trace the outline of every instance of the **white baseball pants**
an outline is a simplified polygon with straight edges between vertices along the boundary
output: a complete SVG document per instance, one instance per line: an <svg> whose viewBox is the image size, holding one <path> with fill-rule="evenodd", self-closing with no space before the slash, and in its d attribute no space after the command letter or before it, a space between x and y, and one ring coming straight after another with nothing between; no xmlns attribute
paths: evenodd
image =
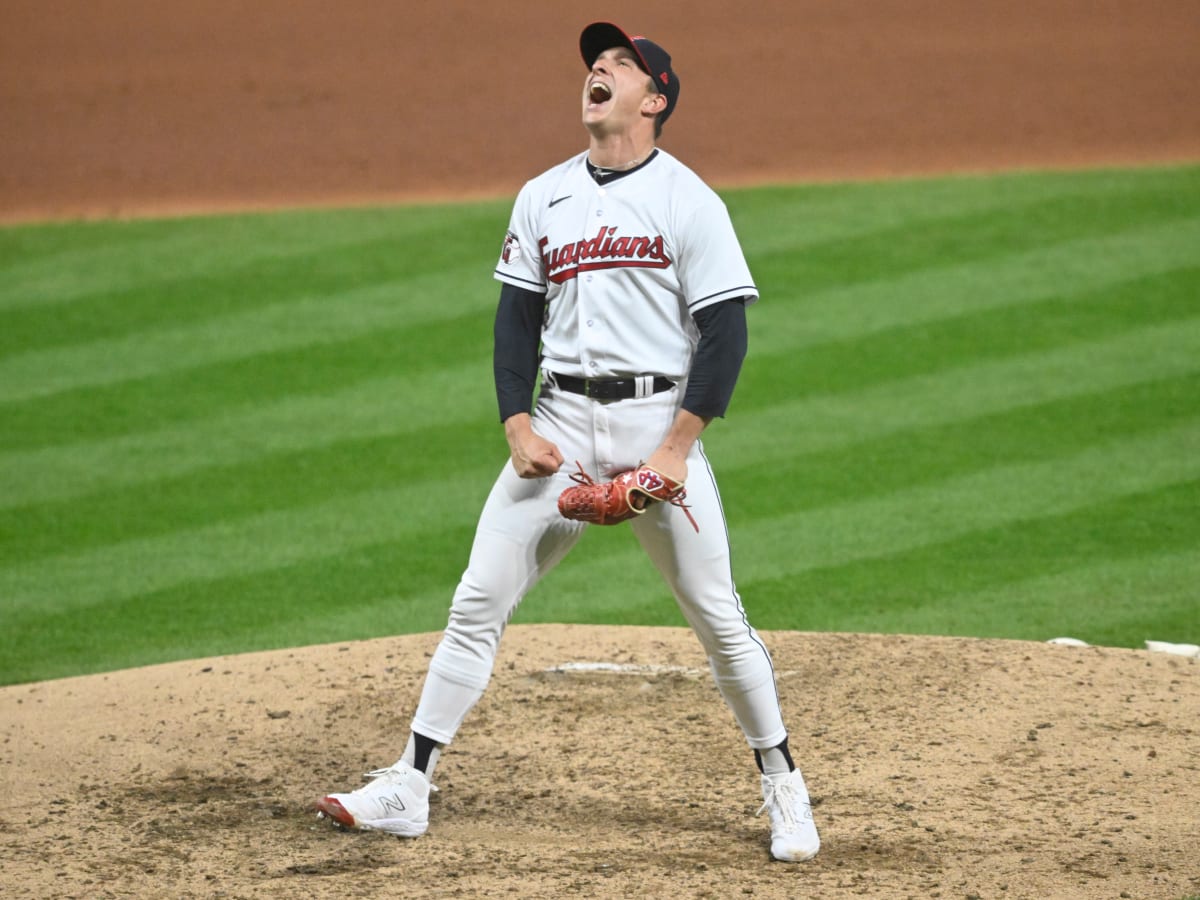
<svg viewBox="0 0 1200 900"><path fill-rule="evenodd" d="M558 446L566 462L556 475L540 479L521 479L508 461L493 487L481 513L468 564L454 595L447 626L432 659L411 729L448 744L488 685L502 632L525 594L569 552L588 525L562 518L557 509L557 496L568 486L577 459L596 480L605 480L646 460L668 432L682 397L683 384L649 397L604 403L544 385L533 416L533 430ZM786 737L770 654L748 621L732 577L728 534L715 478L698 441L688 457L687 502L700 529L697 534L681 509L659 502L629 523L640 544L672 590L680 610L702 643L718 688L752 749L776 747Z"/></svg>

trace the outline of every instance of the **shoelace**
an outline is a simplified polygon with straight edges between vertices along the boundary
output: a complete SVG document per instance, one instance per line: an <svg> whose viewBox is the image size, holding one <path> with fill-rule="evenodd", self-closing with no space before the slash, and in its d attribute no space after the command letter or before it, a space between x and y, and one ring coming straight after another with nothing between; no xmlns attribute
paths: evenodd
<svg viewBox="0 0 1200 900"><path fill-rule="evenodd" d="M403 781L405 774L412 769L407 764L399 763L388 767L379 769L364 773L363 778L370 780L385 778L390 782L399 782ZM430 786L431 793L439 790L431 781ZM358 789L363 791L366 787Z"/></svg>
<svg viewBox="0 0 1200 900"><path fill-rule="evenodd" d="M796 830L797 822L795 816L795 792L789 780L778 784L770 783L763 804L755 815L759 816L774 805L779 813L780 823L785 831L790 832Z"/></svg>

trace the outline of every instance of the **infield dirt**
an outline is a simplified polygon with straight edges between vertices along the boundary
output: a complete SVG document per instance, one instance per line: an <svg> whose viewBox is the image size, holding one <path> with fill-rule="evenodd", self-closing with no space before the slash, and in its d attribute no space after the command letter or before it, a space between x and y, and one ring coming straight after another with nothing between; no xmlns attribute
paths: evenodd
<svg viewBox="0 0 1200 900"><path fill-rule="evenodd" d="M515 625L505 637L493 684L438 767L430 833L414 842L375 833L340 832L315 818L310 802L322 793L355 787L361 773L391 762L400 752L435 635L408 636L197 661L0 689L5 796L0 824L6 850L0 864L7 897L650 897L947 897L1178 898L1200 892L1196 808L1200 661L1142 651L928 637L769 633L794 749L807 774L824 843L816 860L795 866L771 862L753 761L709 677L699 645L686 629ZM568 663L609 663L616 671L571 671Z"/></svg>
<svg viewBox="0 0 1200 900"><path fill-rule="evenodd" d="M318 0L203 0L172 4L143 0L43 5L18 0L0 0L0 219L129 215L302 205L514 195L523 181L585 147L579 103L584 73L576 42L582 26L599 17L659 39L672 53L683 91L661 144L715 185L1194 160L1200 158L1200 52L1200 18L1194 0L1049 0L1019 4L997 0L769 0L748 4L695 0L683 6L615 0L600 7L546 2L329 3Z"/></svg>
<svg viewBox="0 0 1200 900"><path fill-rule="evenodd" d="M810 864L771 864L752 760L687 630L543 626L511 628L491 688L439 765L430 834L416 841L336 831L316 820L308 804L320 793L356 787L360 774L397 758L435 634L176 663L98 676L0 688L1 882L10 897L782 897L1179 898L1200 894L1200 661L1142 651L928 637L768 633L794 750L811 786L825 846ZM562 4L335 5L308 0L166 4L137 0L50 6L0 0L0 218L7 221L511 195L524 179L583 147L574 80L583 78L574 43L581 25L601 15L660 39L674 53L684 92L662 144L715 184L1200 160L1200 19L1191 0L986 2L766 2L748 9L702 0L679 12L624 2L567 14ZM616 672L563 671L570 662L616 664Z"/></svg>

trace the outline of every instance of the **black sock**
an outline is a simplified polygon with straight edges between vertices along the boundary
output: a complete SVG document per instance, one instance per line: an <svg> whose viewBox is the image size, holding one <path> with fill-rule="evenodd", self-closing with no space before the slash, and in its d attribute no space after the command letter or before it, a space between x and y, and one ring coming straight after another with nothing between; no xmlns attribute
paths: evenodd
<svg viewBox="0 0 1200 900"><path fill-rule="evenodd" d="M438 742L413 731L414 747L414 754L413 767L424 773L428 773L431 757L435 751L439 749Z"/></svg>

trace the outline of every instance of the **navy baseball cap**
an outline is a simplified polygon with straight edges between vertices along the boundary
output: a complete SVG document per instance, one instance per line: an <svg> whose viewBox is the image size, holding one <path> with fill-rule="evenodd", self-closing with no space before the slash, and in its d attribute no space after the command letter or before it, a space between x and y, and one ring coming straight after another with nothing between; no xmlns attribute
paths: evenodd
<svg viewBox="0 0 1200 900"><path fill-rule="evenodd" d="M674 110L679 95L680 85L678 77L671 68L671 57L661 46L640 35L630 36L614 24L603 22L597 22L585 27L580 38L580 48L585 64L590 68L602 52L613 47L625 47L633 51L644 71L651 76L656 89L666 98L667 104L659 119L664 123Z"/></svg>

